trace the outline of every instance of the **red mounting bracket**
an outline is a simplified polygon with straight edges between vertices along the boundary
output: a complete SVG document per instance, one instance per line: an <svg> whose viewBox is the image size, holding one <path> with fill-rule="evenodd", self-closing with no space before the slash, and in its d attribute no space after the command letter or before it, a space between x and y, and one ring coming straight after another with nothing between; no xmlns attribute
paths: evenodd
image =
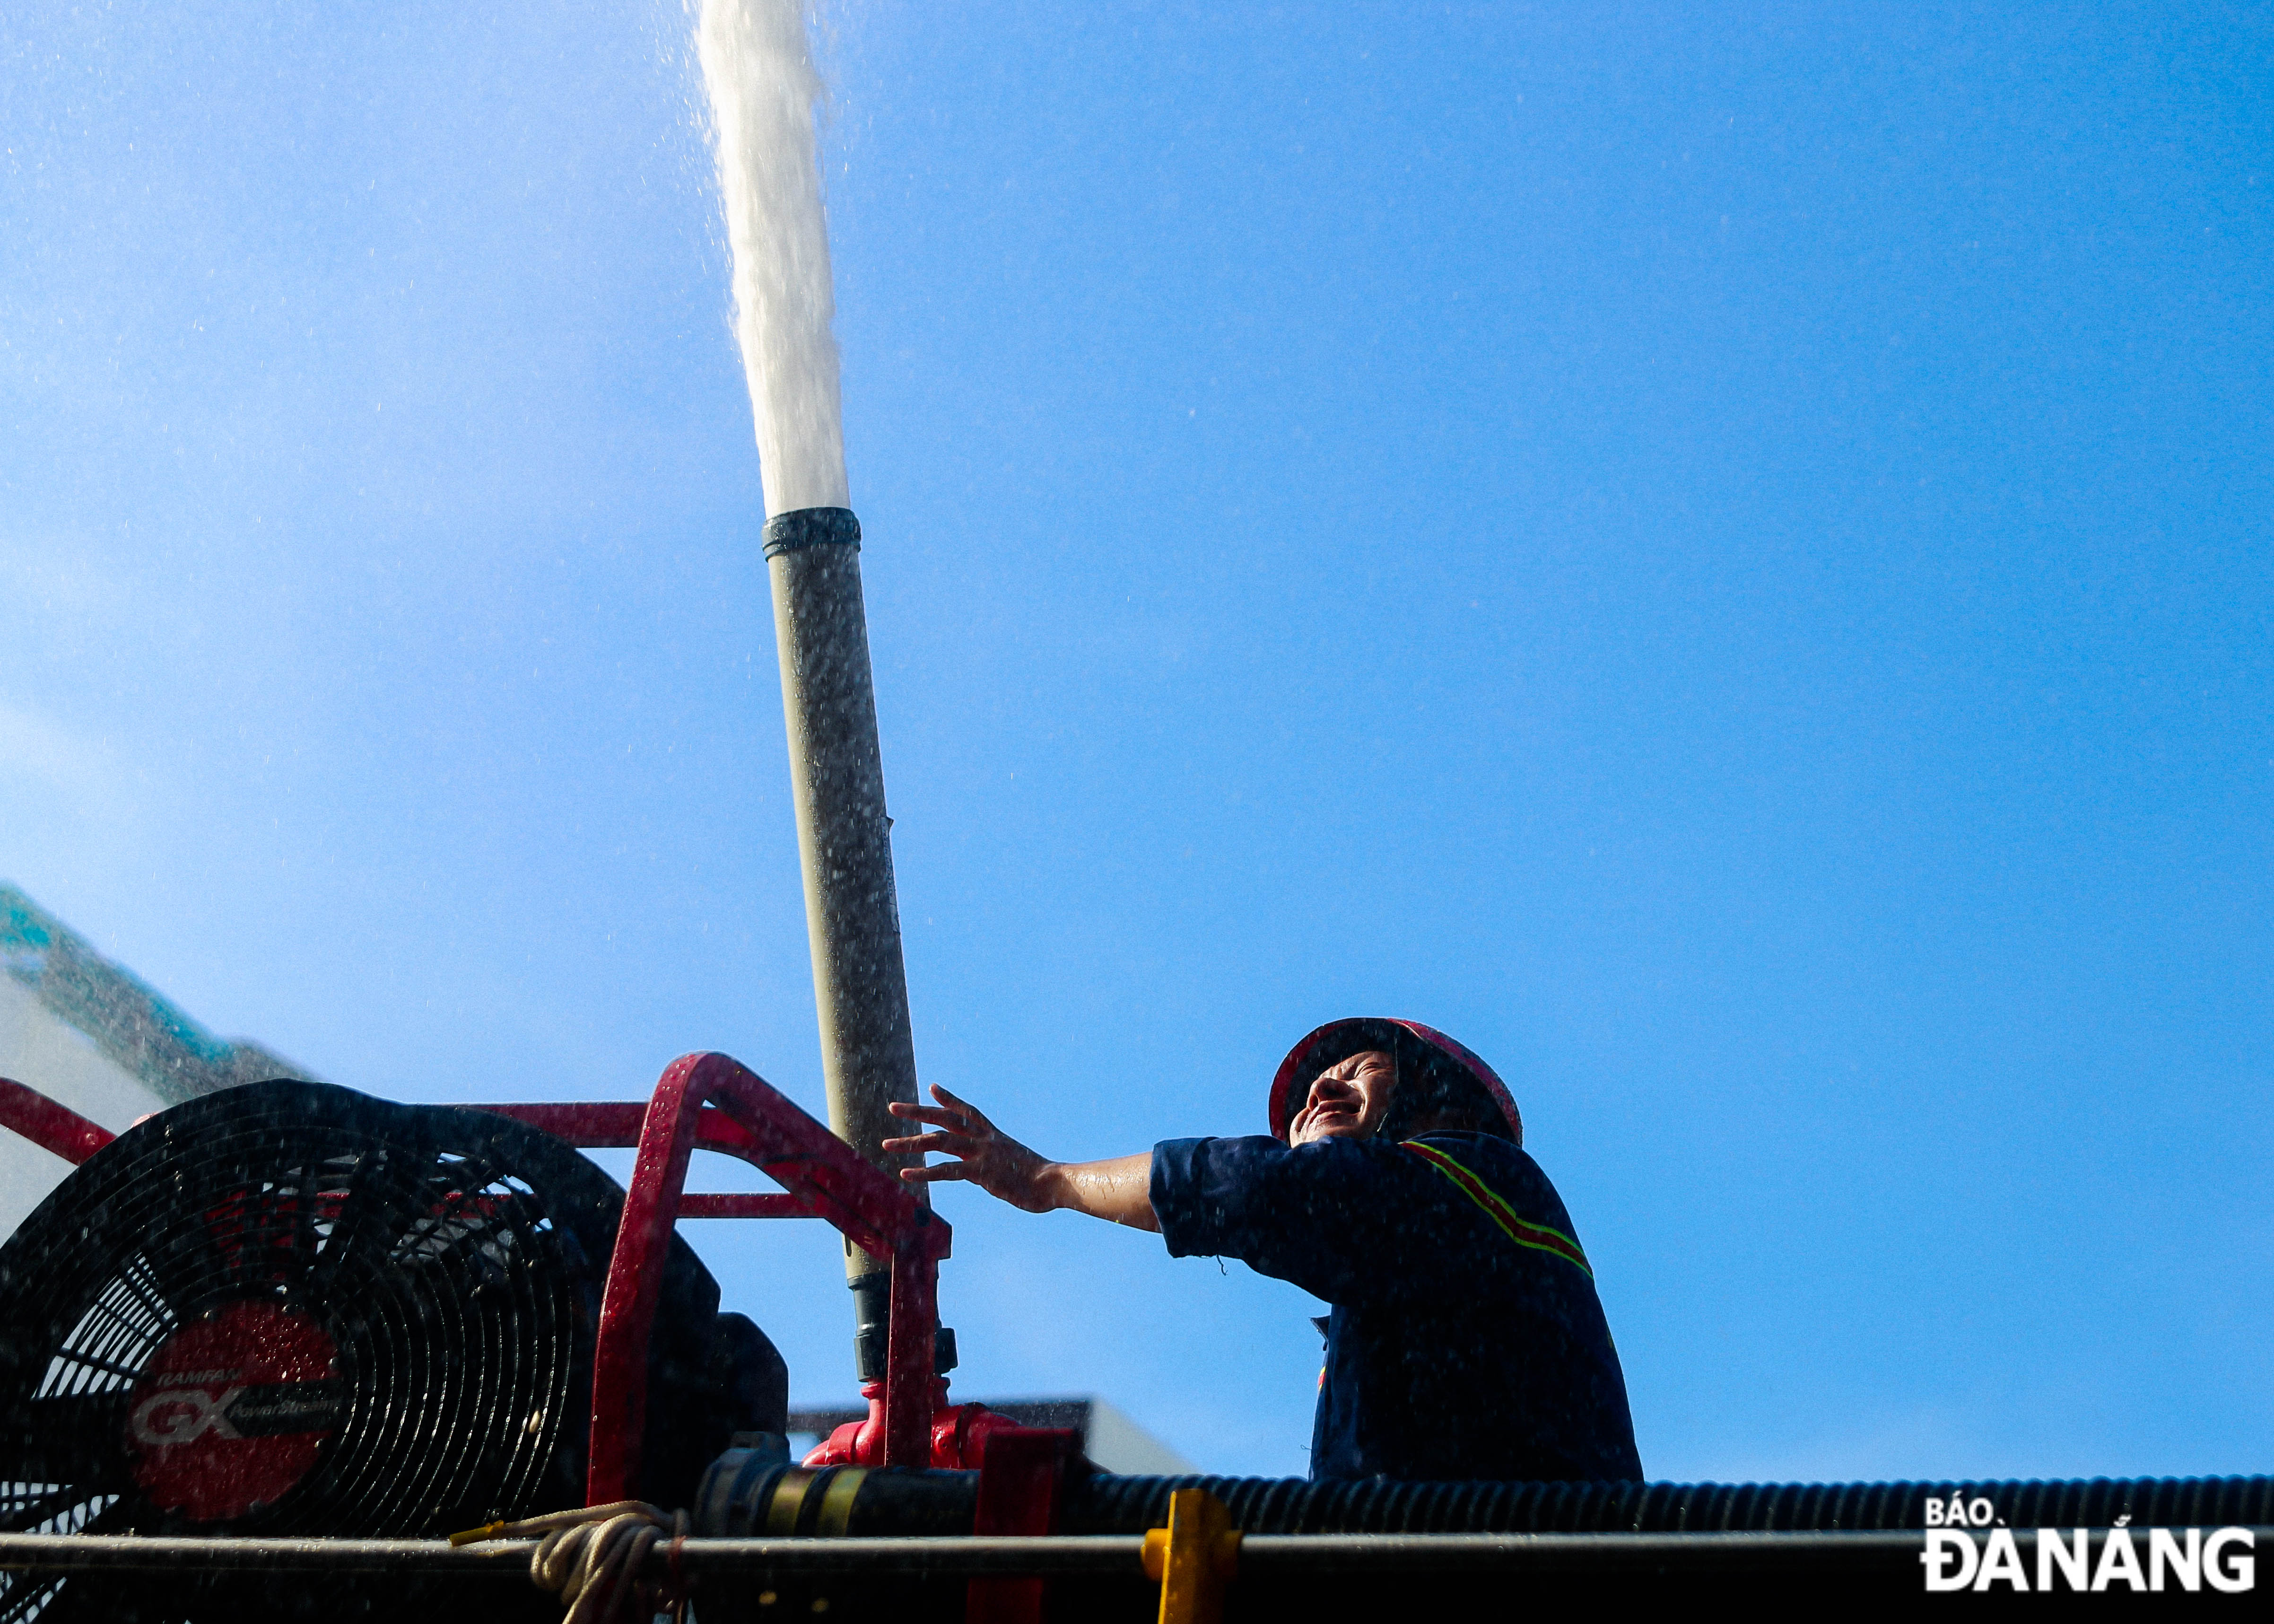
<svg viewBox="0 0 2274 1624"><path fill-rule="evenodd" d="M605 1286L595 1347L587 1504L602 1505L634 1495L644 1432L648 1356L667 1247L679 1218L822 1218L890 1269L890 1327L885 1380L863 1385L870 1417L842 1427L809 1456L809 1462L983 1469L983 1518L999 1531L1042 1532L1050 1525L1052 1499L1035 1473L1043 1455L1062 1463L1076 1448L1068 1434L1033 1434L980 1404L948 1405L945 1382L934 1373L937 1263L951 1252L952 1227L893 1175L871 1165L809 1114L731 1057L713 1053L684 1055L666 1070L648 1102L486 1104L462 1107L511 1117L580 1148L636 1148L637 1152ZM0 1124L78 1166L115 1137L108 1130L19 1083L0 1077ZM683 1186L693 1151L728 1154L756 1167L785 1188L779 1194L685 1194ZM1002 1594L1028 1598L1027 1589L1013 1584Z"/></svg>
<svg viewBox="0 0 2274 1624"><path fill-rule="evenodd" d="M581 1148L638 1148L609 1269L596 1342L588 1505L632 1498L644 1435L648 1347L670 1237L678 1217L820 1217L891 1268L890 1324L882 1419L883 1464L922 1468L932 1462L937 1264L950 1252L951 1227L892 1175L870 1164L809 1114L731 1057L712 1053L685 1055L667 1068L648 1104L527 1104L473 1107L531 1124ZM691 1152L699 1147L746 1160L784 1186L787 1195L686 1196L683 1188Z"/></svg>
<svg viewBox="0 0 2274 1624"><path fill-rule="evenodd" d="M20 1083L0 1076L0 1125L77 1167L116 1137L109 1130Z"/></svg>

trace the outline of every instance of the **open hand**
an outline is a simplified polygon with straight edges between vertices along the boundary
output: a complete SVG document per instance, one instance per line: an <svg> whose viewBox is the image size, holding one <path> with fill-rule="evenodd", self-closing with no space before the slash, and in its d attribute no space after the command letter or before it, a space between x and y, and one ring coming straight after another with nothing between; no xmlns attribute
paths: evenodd
<svg viewBox="0 0 2274 1624"><path fill-rule="evenodd" d="M937 1107L893 1101L889 1107L893 1115L931 1126L940 1131L882 1140L882 1150L893 1154L935 1153L960 1159L934 1166L902 1167L899 1176L910 1182L969 1182L1019 1208L1032 1212L1049 1212L1058 1205L1051 1183L1058 1166L998 1130L982 1113L938 1085L930 1088Z"/></svg>

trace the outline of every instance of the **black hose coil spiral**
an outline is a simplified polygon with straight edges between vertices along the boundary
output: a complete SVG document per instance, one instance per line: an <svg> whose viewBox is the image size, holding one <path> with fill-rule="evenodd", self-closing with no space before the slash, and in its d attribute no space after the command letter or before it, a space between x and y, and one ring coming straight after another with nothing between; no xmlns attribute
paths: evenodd
<svg viewBox="0 0 2274 1624"><path fill-rule="evenodd" d="M1306 1480L1209 1477L1122 1477L1097 1474L1070 1488L1058 1530L1069 1534L1127 1533L1165 1524L1171 1490L1202 1487L1228 1505L1233 1526L1252 1533L1660 1532L1918 1530L1924 1527L1926 1502L1987 1499L1996 1516L2015 1529L2112 1527L2120 1517L2139 1526L2274 1525L2274 1477L1797 1484L1309 1482Z"/></svg>

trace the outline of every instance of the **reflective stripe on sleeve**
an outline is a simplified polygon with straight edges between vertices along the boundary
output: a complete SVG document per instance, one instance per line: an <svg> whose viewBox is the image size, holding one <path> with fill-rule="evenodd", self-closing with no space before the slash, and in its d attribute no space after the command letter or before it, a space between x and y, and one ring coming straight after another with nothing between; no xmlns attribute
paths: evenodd
<svg viewBox="0 0 2274 1624"><path fill-rule="evenodd" d="M1574 1265L1592 1280L1592 1270L1576 1238L1555 1228L1526 1220L1484 1181L1446 1152L1418 1141L1404 1141L1401 1146L1420 1156L1485 1212L1509 1237L1521 1246L1547 1252Z"/></svg>

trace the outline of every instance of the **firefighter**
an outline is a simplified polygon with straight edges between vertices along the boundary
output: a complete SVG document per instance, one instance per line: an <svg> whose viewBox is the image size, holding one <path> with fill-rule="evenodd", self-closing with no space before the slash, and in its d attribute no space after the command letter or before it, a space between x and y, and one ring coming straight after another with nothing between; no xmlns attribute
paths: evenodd
<svg viewBox="0 0 2274 1624"><path fill-rule="evenodd" d="M1274 1078L1268 1107L1273 1137L1169 1139L1140 1154L1087 1163L1054 1163L1002 1133L975 1107L935 1086L936 1107L894 1103L892 1111L936 1131L884 1142L888 1152L937 1152L957 1159L901 1171L909 1182L968 1181L1028 1212L1066 1208L1162 1234L1172 1256L1231 1256L1331 1303L1311 1453L1313 1478L1640 1480L1623 1379L1588 1264L1555 1187L1524 1150L1518 1109L1490 1067L1448 1036L1414 1022L1353 1018L1324 1025L1295 1046Z"/></svg>

